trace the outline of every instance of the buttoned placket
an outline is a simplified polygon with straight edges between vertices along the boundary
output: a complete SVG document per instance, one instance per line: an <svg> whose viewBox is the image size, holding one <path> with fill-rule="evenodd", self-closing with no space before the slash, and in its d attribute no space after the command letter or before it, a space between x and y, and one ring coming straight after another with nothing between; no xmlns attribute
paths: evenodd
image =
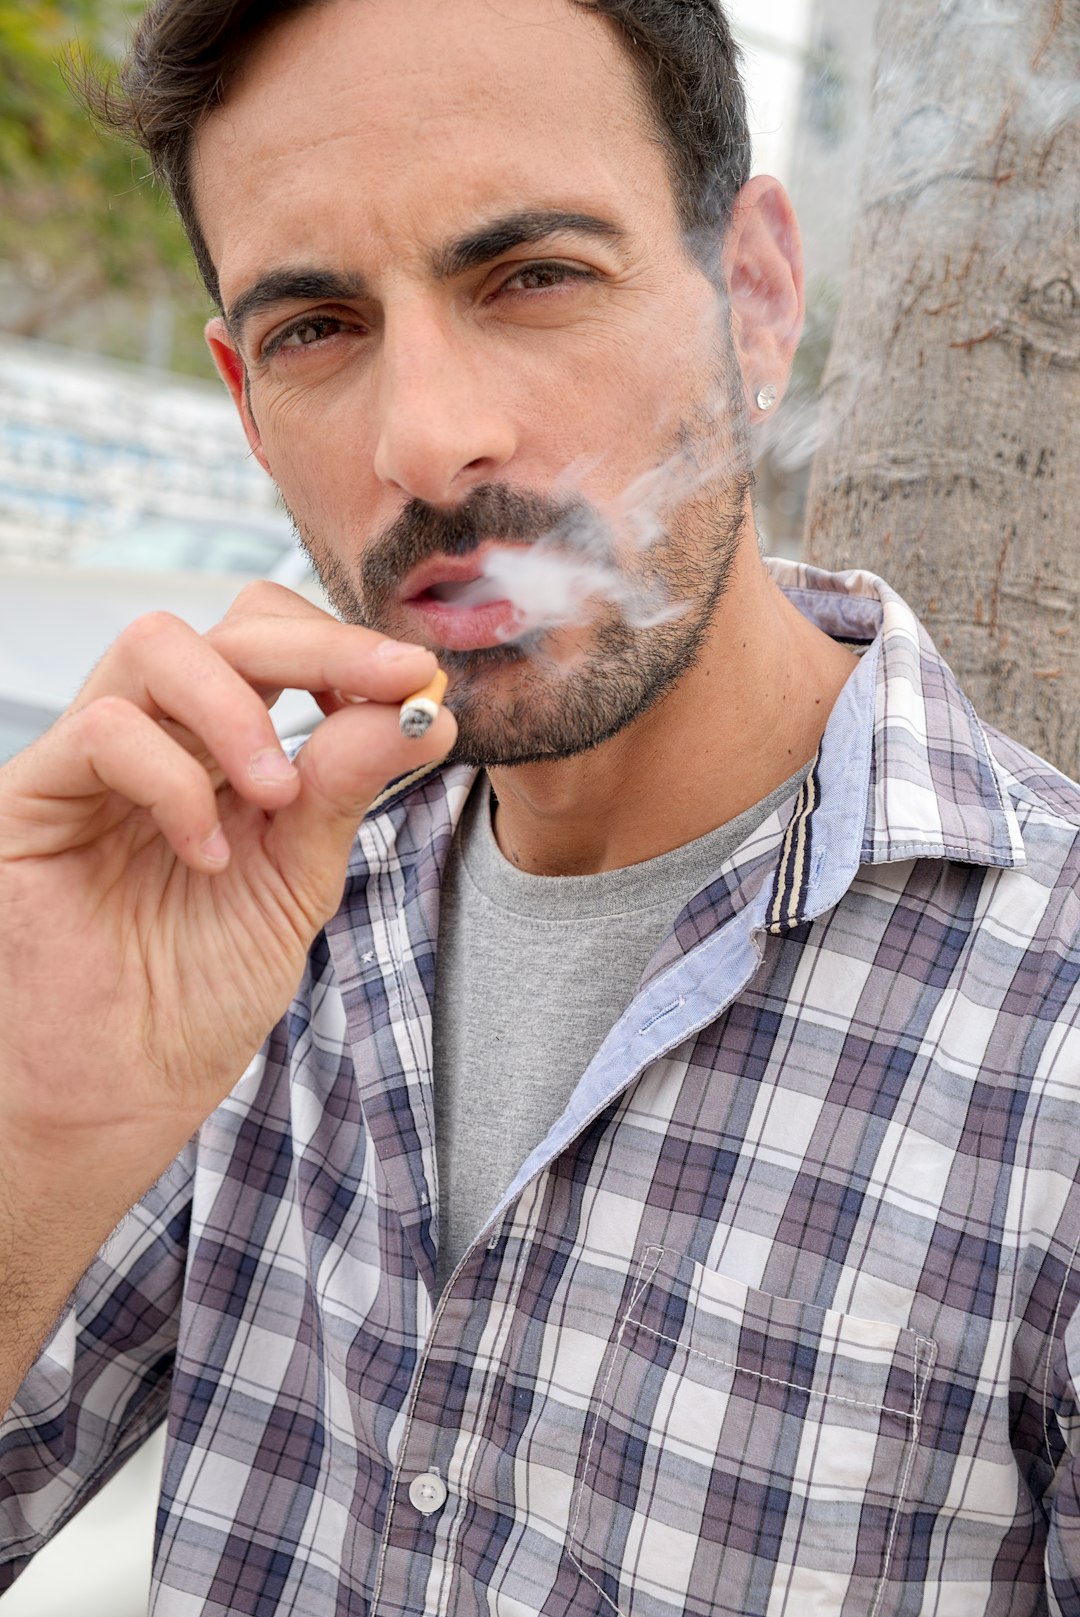
<svg viewBox="0 0 1080 1617"><path fill-rule="evenodd" d="M438 1301L415 1371L407 1402L405 1424L393 1472L378 1561L372 1605L379 1612L391 1553L391 1536L400 1525L402 1509L414 1514L413 1534L442 1513L451 1495L449 1482L430 1454L411 1454L414 1423L426 1372L456 1283L476 1256L487 1262L503 1262L499 1239L516 1216L526 1192L534 1188L555 1159L654 1062L662 1059L687 1038L688 1000L684 993L671 997L672 972L667 972L634 1002L639 1026L631 1045L634 1062L590 1109L587 1116L574 1122L569 1108L526 1164L500 1203L489 1221L462 1257ZM691 1032L716 1019L746 987L761 964L764 909L768 883L757 900L710 940L715 948L723 936L732 950L735 975L728 978L725 1000L697 1013ZM503 1306L512 1311L513 1301L510 1297ZM609 1046L606 1040L597 1061Z"/></svg>

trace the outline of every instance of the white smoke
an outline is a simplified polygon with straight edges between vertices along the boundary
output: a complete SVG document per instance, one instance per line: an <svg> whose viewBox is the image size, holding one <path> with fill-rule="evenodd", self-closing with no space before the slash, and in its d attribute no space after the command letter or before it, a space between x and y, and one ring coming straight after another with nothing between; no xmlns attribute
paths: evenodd
<svg viewBox="0 0 1080 1617"><path fill-rule="evenodd" d="M542 540L528 547L496 548L487 554L482 576L455 596L459 605L478 605L502 598L511 601L517 618L511 633L512 638L584 622L592 602L603 601L616 605L629 627L641 630L677 619L687 610L687 602L671 602L658 581L649 588L630 581L616 566L581 558L549 541Z"/></svg>
<svg viewBox="0 0 1080 1617"><path fill-rule="evenodd" d="M645 630L679 619L692 603L673 598L656 571L633 565L668 538L668 523L684 504L711 486L719 492L717 522L724 521L724 491L744 470L739 450L718 448L720 444L741 442L730 417L737 406L727 385L716 381L699 413L699 435L676 431L680 445L659 464L638 475L616 493L597 502L587 493L590 479L603 475L609 456L582 457L567 465L554 481L553 492L597 510L598 524L572 522L527 545L495 546L484 555L482 576L452 592L455 605L476 606L507 599L515 609L515 621L505 638L523 642L532 655L539 655L539 632L586 623L598 603L614 606L630 629ZM671 410L663 408L655 422L658 437L671 439L674 425ZM716 348L715 325L703 326L700 339L703 354Z"/></svg>

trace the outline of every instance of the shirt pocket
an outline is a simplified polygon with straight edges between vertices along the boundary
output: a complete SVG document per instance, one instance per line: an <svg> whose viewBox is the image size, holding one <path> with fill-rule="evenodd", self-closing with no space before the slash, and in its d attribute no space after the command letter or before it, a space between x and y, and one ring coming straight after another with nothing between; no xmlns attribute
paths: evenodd
<svg viewBox="0 0 1080 1617"><path fill-rule="evenodd" d="M767 1295L657 1245L646 1249L628 1305L619 1319L600 1370L570 1517L569 1554L602 1599L597 1608L633 1617L715 1617L722 1613L784 1617L836 1614L883 1617L891 1610L888 1573L912 1485L923 1397L935 1354L935 1343L895 1324L871 1321Z"/></svg>

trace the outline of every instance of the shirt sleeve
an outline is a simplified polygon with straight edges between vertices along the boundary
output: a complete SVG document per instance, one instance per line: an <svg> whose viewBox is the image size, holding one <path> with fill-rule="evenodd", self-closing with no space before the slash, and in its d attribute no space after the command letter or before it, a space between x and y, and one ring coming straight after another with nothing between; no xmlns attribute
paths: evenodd
<svg viewBox="0 0 1080 1617"><path fill-rule="evenodd" d="M107 1481L164 1417L175 1353L189 1228L195 1147L193 1142L113 1233L77 1287L66 1310L0 1426L0 1591L7 1589L29 1559Z"/></svg>

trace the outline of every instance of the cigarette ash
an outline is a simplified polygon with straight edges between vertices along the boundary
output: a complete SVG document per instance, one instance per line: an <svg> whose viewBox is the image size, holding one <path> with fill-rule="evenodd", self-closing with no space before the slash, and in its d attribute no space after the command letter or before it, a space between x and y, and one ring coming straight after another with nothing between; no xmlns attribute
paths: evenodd
<svg viewBox="0 0 1080 1617"><path fill-rule="evenodd" d="M402 735L409 739L419 739L426 735L434 721L437 711L434 704L424 706L407 704L400 714L399 727Z"/></svg>

